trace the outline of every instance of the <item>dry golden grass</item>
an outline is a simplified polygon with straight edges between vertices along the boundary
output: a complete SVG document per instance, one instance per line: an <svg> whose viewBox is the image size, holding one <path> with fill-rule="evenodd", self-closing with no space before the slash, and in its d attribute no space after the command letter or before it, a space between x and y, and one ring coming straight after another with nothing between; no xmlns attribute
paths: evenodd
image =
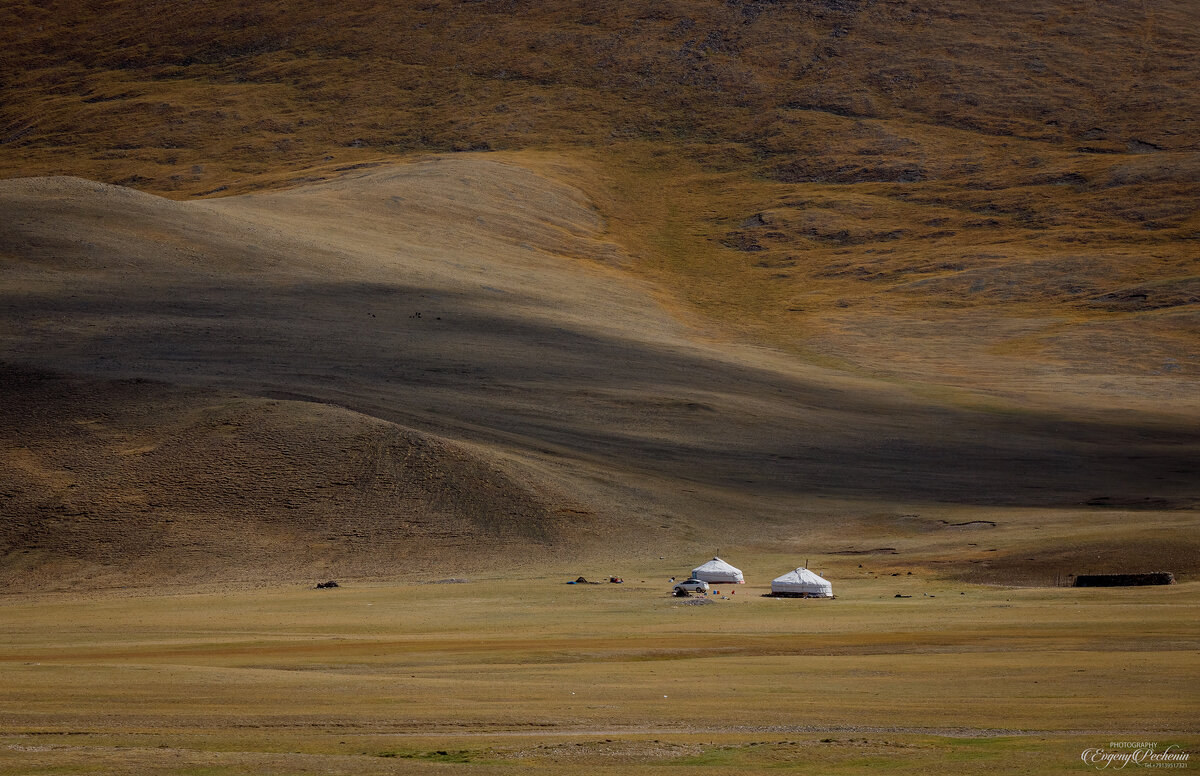
<svg viewBox="0 0 1200 776"><path fill-rule="evenodd" d="M683 571L672 564L564 568L558 575L478 578L468 584L351 586L330 591L277 589L163 596L51 596L0 601L5 623L0 655L0 772L46 773L75 768L163 773L419 773L445 762L480 771L531 768L548 774L652 766L686 774L726 766L752 773L783 765L861 772L868 769L1058 773L1076 764L1082 749L1129 737L1196 746L1197 615L1195 584L1141 590L1018 590L951 584L924 576L877 579L861 576L855 562L833 557L813 558L837 588L833 602L759 598L768 575L787 567L779 556L740 556L750 583L706 606L686 606L666 595L666 576ZM561 584L577 574L623 573L627 584L595 587Z"/></svg>

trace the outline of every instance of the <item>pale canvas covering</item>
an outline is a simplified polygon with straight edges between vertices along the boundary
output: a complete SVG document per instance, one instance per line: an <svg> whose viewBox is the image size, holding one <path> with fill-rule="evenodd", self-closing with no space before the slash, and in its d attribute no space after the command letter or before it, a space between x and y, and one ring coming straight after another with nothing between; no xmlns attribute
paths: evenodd
<svg viewBox="0 0 1200 776"><path fill-rule="evenodd" d="M720 559L715 557L711 560L692 570L692 577L711 583L734 583L739 584L744 582L742 571Z"/></svg>
<svg viewBox="0 0 1200 776"><path fill-rule="evenodd" d="M787 573L773 580L771 585L772 593L782 593L805 594L815 597L833 597L831 582L805 568L801 567Z"/></svg>

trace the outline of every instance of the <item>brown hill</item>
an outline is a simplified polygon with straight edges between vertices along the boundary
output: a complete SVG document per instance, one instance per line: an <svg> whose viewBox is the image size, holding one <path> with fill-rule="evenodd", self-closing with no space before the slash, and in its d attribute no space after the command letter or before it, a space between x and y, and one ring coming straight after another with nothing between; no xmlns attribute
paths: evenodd
<svg viewBox="0 0 1200 776"><path fill-rule="evenodd" d="M909 505L1074 510L1054 538L1030 539L1032 516L1011 523L1013 568L1137 545L1148 559L1182 546L1179 517L1194 504L1200 360L1200 138L1197 134L1200 22L1188 0L1152 4L826 2L483 2L194 4L11 4L0 11L0 176L75 175L4 181L0 187L0 357L16 376L51 371L105 394L117 379L152 378L169 386L128 402L169 440L171 401L198 408L289 399L269 411L335 422L344 409L374 428L504 472L516 526L547 525L546 541L565 548L557 509L576 510L572 529L601 532L606 553L647 546L646 533L688 541L725 537L840 550L860 536L909 536ZM55 449L72 426L26 426L9 443ZM432 515L430 532L465 530L466 511ZM65 420L62 400L35 395L21 405ZM311 463L327 441L295 439L268 423ZM171 508L228 524L218 503ZM40 521L36 504L23 502L12 537ZM103 440L88 438L95 477L105 476ZM353 536L359 517L342 507L328 513ZM1136 507L1133 535L1111 522ZM222 476L252 479L249 458ZM184 478L205 483L207 463ZM160 519L122 511L120 521Z"/></svg>
<svg viewBox="0 0 1200 776"><path fill-rule="evenodd" d="M154 3L9 5L1 34L0 175L72 174L183 198L240 192L331 177L347 167L433 150L553 149L573 167L573 179L600 205L638 273L679 292L684 302L739 334L878 374L1056 402L1064 387L1040 384L1044 373L1071 373L1074 386L1064 403L1176 400L1175 376L1197 374L1198 203L1200 27L1192 2L1071 4L948 2L929 5L851 0L820 2L435 2L383 4L358 0L321 7L292 2L242 4L221 1L178 7Z"/></svg>
<svg viewBox="0 0 1200 776"><path fill-rule="evenodd" d="M1082 159L1131 152L1196 151L1197 27L1193 6L1185 0L1157 3L1104 2L1085 6L1031 1L991 4L960 0L930 5L869 0L590 3L433 0L401 4L355 0L326 7L284 0L247 7L224 0L175 8L146 0L113 4L11 4L5 8L6 143L49 161L58 155L66 166L106 162L156 189L195 192L195 178L213 183L318 161L329 148L456 151L552 144L592 147L634 138L715 151L729 146L726 163L754 161L781 180L851 182L985 176L1010 161L979 162L1007 147L1014 158L1026 139ZM957 137L937 128L966 130L977 147L960 149L973 159L947 157L925 143ZM1051 185L1053 161L1021 159L1029 177ZM917 136L887 135L872 119L894 120Z"/></svg>
<svg viewBox="0 0 1200 776"><path fill-rule="evenodd" d="M327 405L259 399L175 387L143 380L86 380L6 368L0 376L0 437L6 472L0 481L5 519L0 525L0 585L10 589L62 589L75 586L120 587L172 582L227 584L268 579L319 580L325 576L384 577L409 581L427 579L446 567L469 573L519 557L521 564L545 557L548 546L569 547L574 531L561 510L562 499L533 486L530 476L482 452Z"/></svg>
<svg viewBox="0 0 1200 776"><path fill-rule="evenodd" d="M1141 511L1140 537L1162 537L1197 503L1195 409L1050 412L997 401L938 396L812 364L771 350L718 340L669 316L648 288L620 268L628 261L578 189L490 155L445 158L367 171L286 192L181 203L74 178L0 182L0 208L11 216L0 242L5 262L0 350L14 366L5 374L9 569L29 580L74 579L94 584L162 577L295 578L338 568L351 575L383 575L410 558L429 573L488 565L516 546L544 545L563 559L574 554L658 553L675 543L739 542L840 549L866 536L908 535L911 524L888 515L904 504L1026 509L1095 509L1119 516ZM1104 539L1086 522L1064 526L1055 543ZM30 369L96 375L87 379L40 379ZM1014 537L1026 534L1024 518L1007 526Z"/></svg>

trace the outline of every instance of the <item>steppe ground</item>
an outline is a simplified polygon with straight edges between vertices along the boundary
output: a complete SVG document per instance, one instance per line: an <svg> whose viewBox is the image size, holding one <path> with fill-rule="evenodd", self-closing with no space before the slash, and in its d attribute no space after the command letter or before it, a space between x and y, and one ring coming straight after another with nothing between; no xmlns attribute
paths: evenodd
<svg viewBox="0 0 1200 776"><path fill-rule="evenodd" d="M185 204L71 178L0 183L6 213L3 353L5 596L0 597L0 759L6 772L207 774L453 772L752 772L786 766L836 772L1041 773L1087 770L1083 750L1129 740L1195 748L1200 694L1193 377L1188 373L1106 382L1098 394L1064 370L1027 375L1030 397L888 378L727 337L676 307L666 290L622 271L628 258L583 192L518 157L429 158L280 192ZM667 597L667 583L716 551L742 566L753 583L700 606ZM1071 574L1165 564L1182 583L1160 588L1084 590L1064 587ZM770 578L805 561L834 580L836 601L783 601L761 597ZM564 585L577 575L625 577L624 585ZM1138 393L1139 380L1156 385L1161 405ZM310 588L327 576L346 583L335 591Z"/></svg>
<svg viewBox="0 0 1200 776"><path fill-rule="evenodd" d="M787 766L826 773L894 772L1059 774L1094 770L1079 759L1084 750L1130 740L1195 751L1200 623L1197 583L1144 589L1007 588L946 582L927 575L876 571L875 559L820 558L812 564L835 580L838 598L825 601L764 599L765 577L792 558L761 554L741 558L751 582L738 587L716 586L712 602L701 605L667 596L667 577L687 569L669 559L632 568L613 563L548 572L532 569L444 584L351 584L332 590L274 587L215 592L48 594L0 600L4 637L0 652L0 773L296 774L487 773L768 773ZM624 584L565 585L579 571L594 579L620 572Z"/></svg>
<svg viewBox="0 0 1200 776"><path fill-rule="evenodd" d="M1082 751L1127 741L1200 746L1200 139L1200 29L1195 2L619 0L494 1L17 2L0 6L0 568L0 774L607 773L1083 773ZM668 598L665 583L717 552L744 568L751 583L701 606ZM834 581L836 601L763 599L768 579L806 561ZM1179 585L1136 589L1071 589L1073 573L1173 570ZM566 586L577 575L625 577L624 585Z"/></svg>

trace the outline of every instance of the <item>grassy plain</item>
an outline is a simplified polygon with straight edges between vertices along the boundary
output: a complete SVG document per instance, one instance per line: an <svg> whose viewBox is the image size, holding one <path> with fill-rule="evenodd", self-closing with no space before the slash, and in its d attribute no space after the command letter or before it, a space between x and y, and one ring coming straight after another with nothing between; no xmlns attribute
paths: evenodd
<svg viewBox="0 0 1200 776"><path fill-rule="evenodd" d="M455 584L349 584L332 591L271 587L235 591L23 596L0 600L0 774L127 772L170 774L505 772L518 767L541 773L758 773L794 766L827 772L1060 773L1087 769L1078 758L1083 749L1128 740L1198 746L1200 604L1197 583L1142 589L1003 588L951 583L922 573L876 576L846 558L818 559L839 597L831 602L763 599L764 579L788 560L762 554L743 563L753 583L721 591L703 606L667 597L666 577L681 571L664 561L639 568L570 569L520 578L496 577ZM580 572L592 578L620 572L626 584L563 585Z"/></svg>

